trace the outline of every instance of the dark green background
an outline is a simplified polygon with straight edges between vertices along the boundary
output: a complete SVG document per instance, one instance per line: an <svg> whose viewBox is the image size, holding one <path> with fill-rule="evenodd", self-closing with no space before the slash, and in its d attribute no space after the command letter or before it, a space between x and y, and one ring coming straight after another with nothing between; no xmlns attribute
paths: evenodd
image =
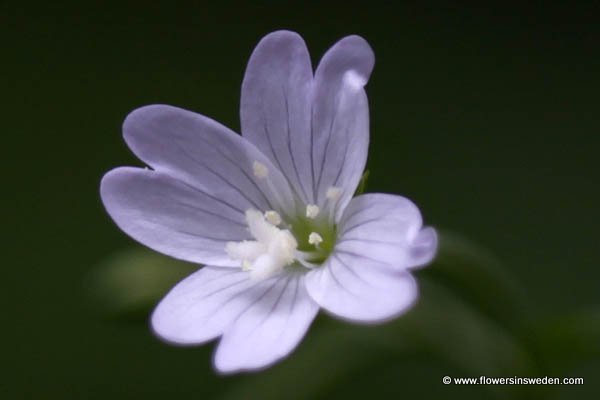
<svg viewBox="0 0 600 400"><path fill-rule="evenodd" d="M239 91L245 65L256 42L269 31L284 28L295 30L306 39L315 64L327 48L345 34L360 34L373 46L377 64L367 89L371 110L370 190L405 194L420 206L428 223L459 232L496 253L543 313L550 314L599 305L599 253L598 94L600 87L600 8L584 2L554 7L541 1L537 6L410 4L392 6L372 1L357 5L305 3L193 3L141 2L47 4L0 2L0 33L3 158L2 206L4 235L2 279L2 374L0 394L4 398L208 398L255 376L221 378L210 372L211 344L195 349L167 347L153 337L145 325L108 321L92 311L86 301L86 278L95 265L117 250L138 246L118 230L104 212L97 190L102 173L118 165L140 165L121 139L120 125L129 111L149 103L168 103L201 112L238 131ZM461 376L461 371L431 356L381 360L378 372L360 374L329 386L322 396L407 398L433 396L482 398L485 387L450 387L440 384L443 374ZM590 398L600 391L598 359L573 369L569 375L586 377L585 387L560 387L551 393L559 398ZM295 385L301 385L305 371L299 371ZM321 317L316 330L331 323Z"/></svg>

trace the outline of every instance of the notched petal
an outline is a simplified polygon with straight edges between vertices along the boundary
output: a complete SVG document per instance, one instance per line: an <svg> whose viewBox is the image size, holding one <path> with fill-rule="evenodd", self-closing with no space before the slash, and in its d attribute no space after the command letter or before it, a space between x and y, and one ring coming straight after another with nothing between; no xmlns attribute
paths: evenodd
<svg viewBox="0 0 600 400"><path fill-rule="evenodd" d="M225 253L225 246L228 241L241 241L249 238L243 213L225 198L218 198L160 172L130 167L121 167L108 172L102 179L100 192L103 203L108 213L119 227L127 234L141 243L164 254L183 260L191 262L224 266L236 265Z"/></svg>
<svg viewBox="0 0 600 400"><path fill-rule="evenodd" d="M234 132L215 121L202 115L175 107L164 105L149 105L135 110L127 116L123 126L125 140L134 153L142 160L155 169L221 199L226 199L242 211L252 208L263 210L271 209L280 210L293 203L288 183L281 174L255 146ZM258 163L270 172L268 179L258 179L253 173L254 165ZM276 194L273 188L277 188Z"/></svg>
<svg viewBox="0 0 600 400"><path fill-rule="evenodd" d="M264 369L288 355L298 344L308 329L318 311L318 306L306 292L303 275L299 274L288 274L287 276L271 279L271 283L264 288L262 295L253 302L249 304L247 308L225 332L214 355L214 363L217 370L223 373Z"/></svg>
<svg viewBox="0 0 600 400"><path fill-rule="evenodd" d="M173 344L185 345L198 344L214 339L221 335L230 325L258 295L257 285L250 280L248 274L238 269L234 269L206 266L186 278L178 284L164 297L156 308L151 319L151 324L154 331L159 337Z"/></svg>
<svg viewBox="0 0 600 400"><path fill-rule="evenodd" d="M312 201L313 197L310 170L310 102L310 90L313 76L309 53L303 40L298 34L288 31L276 31L263 38L254 50L249 61L242 84L241 107L240 111L242 135L257 146L282 172L290 183L297 197L304 202Z"/></svg>
<svg viewBox="0 0 600 400"><path fill-rule="evenodd" d="M311 102L313 107L311 131L311 155L314 189L316 197L316 204L322 205L326 202L328 189L333 186L343 188L343 194L339 209L343 209L350 199L357 187L366 164L369 138L369 117L367 97L363 89L369 78L374 64L374 55L368 43L359 36L347 36L332 46L323 57L316 70L311 95Z"/></svg>

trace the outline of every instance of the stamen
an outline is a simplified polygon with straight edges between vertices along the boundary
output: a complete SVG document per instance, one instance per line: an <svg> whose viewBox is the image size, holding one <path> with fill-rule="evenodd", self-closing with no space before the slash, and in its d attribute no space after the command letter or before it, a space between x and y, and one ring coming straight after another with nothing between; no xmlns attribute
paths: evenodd
<svg viewBox="0 0 600 400"><path fill-rule="evenodd" d="M269 199L269 201L274 202L269 206L278 208L285 212L289 207L290 199L283 195L281 190L279 190L276 186L278 174L275 172L275 183L270 175L269 168L264 164L256 160L252 163L253 174L258 180L259 188ZM287 211L284 215L289 217L290 215Z"/></svg>
<svg viewBox="0 0 600 400"><path fill-rule="evenodd" d="M251 262L247 260L243 260L242 263L242 270L245 271L250 271L252 267L252 266Z"/></svg>
<svg viewBox="0 0 600 400"><path fill-rule="evenodd" d="M320 234L319 234L315 232L312 232L309 234L308 243L313 245L317 247L322 241L323 243L323 239Z"/></svg>
<svg viewBox="0 0 600 400"><path fill-rule="evenodd" d="M327 189L326 196L327 199L333 201L337 201L341 196L342 192L341 188L333 186L332 186Z"/></svg>
<svg viewBox="0 0 600 400"><path fill-rule="evenodd" d="M306 207L306 217L312 219L316 218L320 211L318 206L313 204L308 204Z"/></svg>
<svg viewBox="0 0 600 400"><path fill-rule="evenodd" d="M326 211L329 216L329 222L332 223L334 222L336 215L336 211L338 204L343 192L341 188L334 186L332 186L327 189L326 194L326 198L329 200L326 204Z"/></svg>
<svg viewBox="0 0 600 400"><path fill-rule="evenodd" d="M266 212L265 213L265 219L270 223L275 226L277 226L281 224L282 220L280 216L276 211L270 210Z"/></svg>
<svg viewBox="0 0 600 400"><path fill-rule="evenodd" d="M297 250L295 253L295 257L298 262L305 267L311 269L317 268L320 266L320 262L316 264L314 261L321 258L319 253L314 251L307 252L305 251L301 251Z"/></svg>
<svg viewBox="0 0 600 400"><path fill-rule="evenodd" d="M269 172L268 168L263 164L258 161L254 161L253 164L253 172L255 176L256 177L260 179L266 178L268 176Z"/></svg>
<svg viewBox="0 0 600 400"><path fill-rule="evenodd" d="M307 260L307 258L301 255L297 255L296 259L301 265L309 269L313 269L318 267L319 265L312 263L311 262Z"/></svg>

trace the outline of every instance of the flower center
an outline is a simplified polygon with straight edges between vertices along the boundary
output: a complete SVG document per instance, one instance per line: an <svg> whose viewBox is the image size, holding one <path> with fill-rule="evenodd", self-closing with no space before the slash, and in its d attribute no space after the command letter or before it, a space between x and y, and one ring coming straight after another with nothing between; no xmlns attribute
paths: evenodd
<svg viewBox="0 0 600 400"><path fill-rule="evenodd" d="M263 213L255 209L250 209L245 212L246 221L250 232L254 240L246 240L239 242L228 242L224 248L231 259L239 261L242 268L248 271L253 279L262 280L274 275L286 268L312 269L318 267L326 260L333 249L335 243L336 231L334 220L334 214L338 201L341 196L341 189L332 187L327 190L325 210L321 210L316 204L307 204L303 214L295 217L287 217L285 221L280 214L272 209ZM255 178L266 181L270 185L268 168L263 164L255 161L253 165L253 173Z"/></svg>
<svg viewBox="0 0 600 400"><path fill-rule="evenodd" d="M253 279L261 280L272 276L287 267L309 269L318 267L326 260L333 248L335 237L335 227L325 218L316 218L314 211L319 209L314 206L309 213L310 204L306 209L310 217L300 217L285 223L277 212L270 210L264 213L254 209L247 210L245 214L249 230L254 240L246 240L239 242L227 242L225 249L229 257L240 262L242 269L247 270Z"/></svg>
<svg viewBox="0 0 600 400"><path fill-rule="evenodd" d="M290 221L290 229L298 243L298 251L302 257L300 262L305 261L304 265L308 267L313 267L318 266L325 261L333 249L335 243L336 231L334 223L330 220L329 216L320 213L316 217L299 217ZM306 215L310 215L309 208L312 205L308 205Z"/></svg>

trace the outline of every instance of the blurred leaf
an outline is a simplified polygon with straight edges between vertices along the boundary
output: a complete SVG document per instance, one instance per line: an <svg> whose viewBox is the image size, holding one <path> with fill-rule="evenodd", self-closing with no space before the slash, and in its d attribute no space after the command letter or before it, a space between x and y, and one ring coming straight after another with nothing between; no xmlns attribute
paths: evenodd
<svg viewBox="0 0 600 400"><path fill-rule="evenodd" d="M261 373L247 376L230 390L221 398L234 400L246 398L259 398L263 400L278 399L295 400L315 398L327 388L338 383L349 375L363 363L371 364L377 360L378 353L362 343L352 330L344 329L333 329L315 334L308 333L299 350L295 352L286 360Z"/></svg>
<svg viewBox="0 0 600 400"><path fill-rule="evenodd" d="M571 313L555 317L538 322L530 331L533 347L539 357L550 372L554 374L563 374L572 367L589 360L596 360L600 358L600 309L596 308Z"/></svg>
<svg viewBox="0 0 600 400"><path fill-rule="evenodd" d="M276 399L297 399L314 398L333 389L337 385L349 385L361 371L380 368L380 360L392 357L400 359L415 355L441 359L454 366L461 376L535 376L533 363L529 355L510 334L439 284L422 278L421 283L422 293L418 305L407 314L383 325L371 326L360 326L347 324L330 327L317 333L309 332L305 341L287 360L263 373L249 376L228 393L227 399L247 398ZM501 388L497 386L488 386L490 391L504 394L518 392L519 388ZM431 378L439 384L440 376Z"/></svg>
<svg viewBox="0 0 600 400"><path fill-rule="evenodd" d="M442 284L486 315L508 328L513 332L519 332L523 323L528 317L531 306L523 288L495 256L485 249L473 242L455 233L443 230L439 232L439 249L435 261L429 266L418 272L418 276L425 276Z"/></svg>
<svg viewBox="0 0 600 400"><path fill-rule="evenodd" d="M482 313L470 303L464 301L438 283L421 278L421 302L405 319L396 321L399 330L416 342L426 351L443 358L464 370L469 377L482 375L495 376L528 375L536 369L528 352L511 333L492 319Z"/></svg>
<svg viewBox="0 0 600 400"><path fill-rule="evenodd" d="M355 192L354 196L357 196L364 193L366 189L367 185L368 177L369 179L370 172L369 170L365 170L359 182L359 184Z"/></svg>
<svg viewBox="0 0 600 400"><path fill-rule="evenodd" d="M167 257L144 248L138 247L113 254L95 268L89 276L86 282L86 289L96 308L107 317L121 319L147 319L148 314L156 303L174 285L183 278L199 268L198 265L190 264Z"/></svg>

